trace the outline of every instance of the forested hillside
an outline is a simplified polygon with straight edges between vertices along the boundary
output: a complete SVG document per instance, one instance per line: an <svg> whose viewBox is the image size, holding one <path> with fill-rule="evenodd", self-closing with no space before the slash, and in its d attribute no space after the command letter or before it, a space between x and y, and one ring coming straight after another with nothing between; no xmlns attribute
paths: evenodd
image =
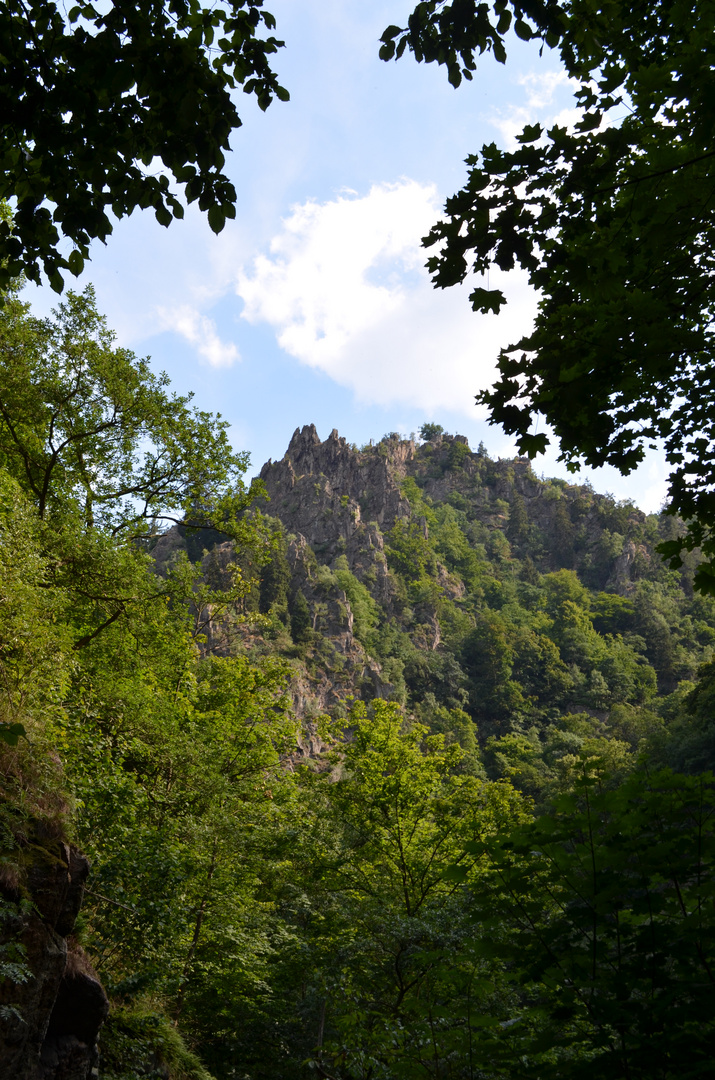
<svg viewBox="0 0 715 1080"><path fill-rule="evenodd" d="M712 893L714 599L692 591L697 550L677 573L665 567L656 546L679 535L676 517L650 516L581 485L536 477L526 459L499 460L428 423L417 439L391 434L361 449L307 426L295 432L285 457L246 487L247 455L232 452L222 420L194 409L128 351L117 348L89 292L70 296L51 320L37 320L14 292L0 311L2 414L0 418L0 629L2 812L2 1044L20 1077L85 1075L95 1065L102 1080L282 1080L286 1078L668 1078L706 1075L714 1042L715 946ZM79 918L63 930L72 963L64 982L104 988L111 1006L96 1055L78 1004L29 1033L42 991L35 922L41 865L68 874L71 840L92 862ZM52 930L44 952L66 948Z"/></svg>
<svg viewBox="0 0 715 1080"><path fill-rule="evenodd" d="M650 517L586 486L534 476L527 459L501 460L428 422L410 439L393 432L363 448L298 428L284 457L247 484L248 454L233 447L224 419L200 410L113 338L88 289L40 320L21 299L23 277L61 293L122 218L141 208L166 227L193 203L215 234L238 212L229 162L239 88L262 109L290 98L273 67L283 43L262 0L57 3L52 0L5 0L0 18L0 1080L703 1080L715 1060L715 723L715 464L713 376L713 4L574 0L422 0L381 32L379 56L442 65L453 87L472 80L486 55L503 64L518 38L557 58L575 107L549 119L547 95L533 93L528 122L505 149L492 141L467 158L467 178L423 241L436 288L467 284L473 310L495 314L508 300L490 269L519 270L540 298L532 329L497 356L498 380L477 398L523 453L539 454L554 436L562 462L632 470L654 449L668 466L668 515ZM315 65L316 46L345 61L332 11L310 53L312 94L340 100L340 120L359 152L360 119L342 80ZM269 169L295 175L299 125L272 137ZM390 137L373 122L389 90L361 74L358 92L371 102L370 140ZM440 155L449 141L430 138L419 106L414 135ZM250 205L234 236L249 235L266 205ZM322 137L312 131L300 153L312 159Z"/></svg>
<svg viewBox="0 0 715 1080"><path fill-rule="evenodd" d="M352 698L391 700L430 729L461 745L473 769L508 778L533 796L557 789L584 745L609 756L613 769L633 763L644 740L673 764L711 767L706 730L681 743L677 721L700 670L711 661L715 636L715 600L692 592L696 556L678 574L667 569L655 548L678 532L676 519L649 515L584 486L536 477L527 459L492 460L484 446L472 452L463 438L426 423L419 441L392 434L359 450L333 432L322 444L312 424L296 431L283 461L266 464L261 473L269 498L258 503L278 538L266 566L242 561L243 578L250 589L239 605L247 623L234 633L232 647L247 656L261 654L285 657L294 673L290 689L297 715L307 719L324 712L340 718ZM202 562L207 582L228 564L235 547L216 534L213 544L185 529L175 529L160 539L153 552L162 569L182 554ZM228 647L231 622L209 624L210 652Z"/></svg>

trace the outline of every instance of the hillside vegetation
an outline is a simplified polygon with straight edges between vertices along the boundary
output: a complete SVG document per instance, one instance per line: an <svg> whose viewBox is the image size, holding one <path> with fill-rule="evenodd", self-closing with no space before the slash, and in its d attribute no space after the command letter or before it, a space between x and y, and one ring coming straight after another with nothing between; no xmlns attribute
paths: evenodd
<svg viewBox="0 0 715 1080"><path fill-rule="evenodd" d="M194 409L113 340L88 293L71 297L52 320L37 320L15 295L0 312L3 403L0 421L0 631L2 811L2 1023L14 1023L12 989L37 976L24 965L20 932L36 835L72 838L93 862L75 942L99 974L113 1006L101 1037L100 1078L267 1080L314 1076L344 1080L695 1077L706 1073L713 1043L715 940L712 906L715 600L692 592L697 551L678 573L666 569L655 548L679 533L676 518L650 516L581 485L537 478L526 459L498 460L427 423L418 442L393 434L358 450L333 432L323 443L312 426L296 431L285 456L246 488L247 456L231 452L223 421Z"/></svg>
<svg viewBox="0 0 715 1080"><path fill-rule="evenodd" d="M471 452L465 439L428 424L419 443L392 435L359 450L333 432L322 444L313 426L296 431L284 459L261 470L269 498L259 504L278 526L278 539L267 566L241 565L250 590L240 605L248 622L233 639L234 652L286 658L293 672L291 691L297 714L308 720L322 713L343 718L351 699L385 698L465 752L464 768L493 778L506 777L537 799L560 789L583 752L607 756L611 772L631 768L642 748L681 768L710 768L713 762L707 726L695 730L689 717L687 740L680 724L699 674L711 662L715 640L715 602L692 591L695 557L678 574L666 568L656 548L677 532L677 520L648 514L583 485L537 478L527 459L492 460L484 446ZM154 549L157 558L200 555L201 537L173 532ZM202 563L207 579L234 550L218 536ZM231 630L212 627L212 649L227 647Z"/></svg>

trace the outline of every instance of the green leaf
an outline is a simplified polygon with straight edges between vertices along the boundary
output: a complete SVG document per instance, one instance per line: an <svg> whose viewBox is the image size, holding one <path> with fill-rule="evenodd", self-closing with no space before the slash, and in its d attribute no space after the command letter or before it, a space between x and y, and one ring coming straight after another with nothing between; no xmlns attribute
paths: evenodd
<svg viewBox="0 0 715 1080"><path fill-rule="evenodd" d="M479 287L472 291L469 298L472 304L473 310L485 313L491 311L498 314L502 306L506 305L506 299L503 293L499 289L489 290Z"/></svg>
<svg viewBox="0 0 715 1080"><path fill-rule="evenodd" d="M543 133L543 129L539 123L531 125L525 125L522 131L517 137L518 141L523 144L528 144L539 140Z"/></svg>
<svg viewBox="0 0 715 1080"><path fill-rule="evenodd" d="M459 882L460 883L466 881L468 874L468 870L466 867L459 865L452 865L443 869L442 874L442 878L447 881Z"/></svg>
<svg viewBox="0 0 715 1080"><path fill-rule="evenodd" d="M162 204L155 208L155 216L158 223L165 227L169 226L173 220L173 216L170 210Z"/></svg>
<svg viewBox="0 0 715 1080"><path fill-rule="evenodd" d="M70 270L75 276L79 276L84 268L84 259L79 251L73 250L70 254L67 261Z"/></svg>
<svg viewBox="0 0 715 1080"><path fill-rule="evenodd" d="M225 214L222 208L215 204L208 209L208 219L210 227L214 233L219 234L225 226Z"/></svg>
<svg viewBox="0 0 715 1080"><path fill-rule="evenodd" d="M17 745L20 738L27 738L26 731L23 725L19 723L0 722L0 740L13 748Z"/></svg>

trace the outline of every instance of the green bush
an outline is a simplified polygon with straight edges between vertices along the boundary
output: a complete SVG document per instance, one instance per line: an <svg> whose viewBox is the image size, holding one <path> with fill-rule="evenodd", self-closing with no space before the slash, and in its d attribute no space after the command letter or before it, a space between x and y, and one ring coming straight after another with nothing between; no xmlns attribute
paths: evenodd
<svg viewBox="0 0 715 1080"><path fill-rule="evenodd" d="M179 1032L166 1017L157 1012L143 1010L139 1007L114 1009L101 1032L101 1073L103 1080L166 1080L168 1069L168 1080L214 1080L195 1055L189 1050Z"/></svg>
<svg viewBox="0 0 715 1080"><path fill-rule="evenodd" d="M354 634L362 644L369 648L374 645L375 637L375 630L379 621L379 609L366 586L360 582L350 570L345 556L339 556L335 564L335 577L340 587L346 594L354 618L353 629Z"/></svg>

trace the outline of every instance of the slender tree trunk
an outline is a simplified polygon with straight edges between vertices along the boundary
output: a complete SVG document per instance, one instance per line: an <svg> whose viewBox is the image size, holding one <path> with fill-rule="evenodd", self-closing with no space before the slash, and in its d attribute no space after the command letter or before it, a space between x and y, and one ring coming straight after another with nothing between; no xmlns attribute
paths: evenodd
<svg viewBox="0 0 715 1080"><path fill-rule="evenodd" d="M325 1022L327 1005L327 998L325 998L322 1003L320 1012L318 1029L317 1046L319 1050L322 1048L323 1043Z"/></svg>
<svg viewBox="0 0 715 1080"><path fill-rule="evenodd" d="M185 1003L185 992L191 970L193 960L200 937L203 921L210 896L212 879L216 868L217 854L217 844L214 840L211 862L207 874L205 890L197 910L192 939L183 968L174 1015L174 1023L178 1021Z"/></svg>

